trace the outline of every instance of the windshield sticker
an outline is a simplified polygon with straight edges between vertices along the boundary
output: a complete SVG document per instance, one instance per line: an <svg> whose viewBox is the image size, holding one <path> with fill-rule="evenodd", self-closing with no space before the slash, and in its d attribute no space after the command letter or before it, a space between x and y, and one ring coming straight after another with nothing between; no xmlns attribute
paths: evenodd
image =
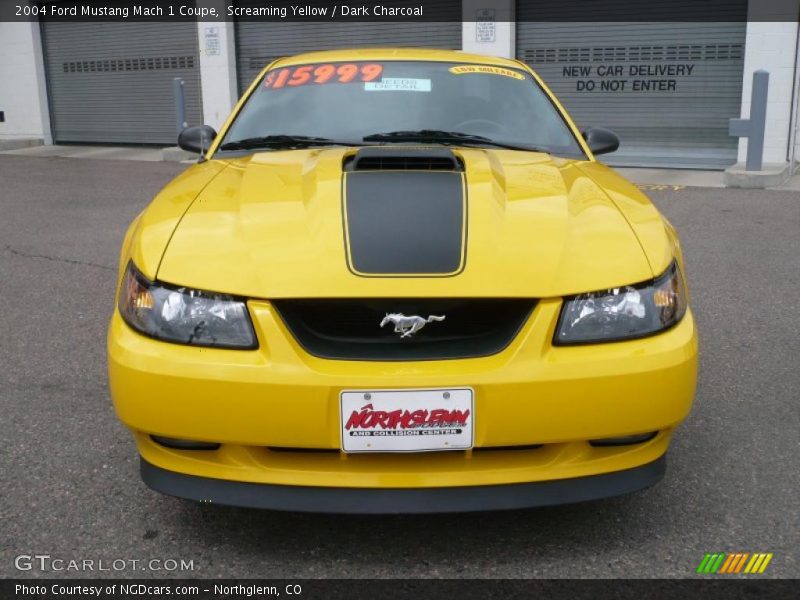
<svg viewBox="0 0 800 600"><path fill-rule="evenodd" d="M343 63L341 64L320 64L289 67L271 71L265 76L263 86L267 89L280 89L286 87L296 87L306 85L318 85L334 83L369 82L379 78L383 71L383 65L371 63L365 64Z"/></svg>
<svg viewBox="0 0 800 600"><path fill-rule="evenodd" d="M397 78L384 78L380 81L374 82L365 82L364 87L365 91L399 91L422 92L431 92L431 79Z"/></svg>
<svg viewBox="0 0 800 600"><path fill-rule="evenodd" d="M490 65L459 65L449 69L450 72L457 75L474 73L500 75L520 80L524 80L526 76L514 70Z"/></svg>

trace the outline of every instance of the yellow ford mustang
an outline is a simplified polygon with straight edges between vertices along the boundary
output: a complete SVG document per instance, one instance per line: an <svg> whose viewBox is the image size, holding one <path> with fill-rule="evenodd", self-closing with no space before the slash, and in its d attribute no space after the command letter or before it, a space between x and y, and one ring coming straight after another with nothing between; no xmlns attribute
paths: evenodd
<svg viewBox="0 0 800 600"><path fill-rule="evenodd" d="M618 147L614 133L598 128L579 131L545 84L523 62L448 51L377 49L313 53L275 61L254 81L218 135L208 126L183 131L180 146L201 152L200 161L167 185L131 225L122 246L117 304L108 335L110 391L119 417L135 434L144 482L159 492L206 502L287 510L369 513L457 511L518 508L601 498L645 488L662 478L671 435L690 410L696 382L697 336L688 301L681 251L675 231L638 189L593 157Z"/></svg>

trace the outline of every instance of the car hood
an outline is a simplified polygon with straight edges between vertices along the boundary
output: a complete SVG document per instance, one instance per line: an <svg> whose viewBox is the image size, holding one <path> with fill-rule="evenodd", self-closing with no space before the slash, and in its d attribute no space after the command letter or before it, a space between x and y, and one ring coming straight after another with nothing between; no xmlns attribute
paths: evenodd
<svg viewBox="0 0 800 600"><path fill-rule="evenodd" d="M351 148L329 148L256 153L247 157L215 162L223 164L187 208L166 246L157 274L159 280L173 284L258 298L341 297L554 297L645 281L668 265L672 252L659 214L637 189L599 163L555 158L545 154L506 150L464 149L454 150L465 169L459 178L465 196L461 263L457 270L419 274L360 273L348 255L348 209L342 199L346 191L343 166L356 150ZM444 217L409 199L414 214L403 214L393 232L392 221L385 223L370 253L380 259L381 252L403 253L396 240L406 238L411 252L419 230L431 231L431 223ZM397 198L398 182L411 179L385 179ZM376 202L382 200L382 187L372 187ZM381 238L395 240L382 251ZM446 238L448 223L437 223ZM372 179L380 183L380 173L373 173ZM369 218L360 226L369 230ZM370 208L369 197L361 204Z"/></svg>

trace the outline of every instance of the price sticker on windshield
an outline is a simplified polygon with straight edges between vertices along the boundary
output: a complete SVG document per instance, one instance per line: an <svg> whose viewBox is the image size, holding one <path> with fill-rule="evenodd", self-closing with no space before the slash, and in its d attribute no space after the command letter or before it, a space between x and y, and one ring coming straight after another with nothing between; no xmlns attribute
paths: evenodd
<svg viewBox="0 0 800 600"><path fill-rule="evenodd" d="M268 72L264 79L263 87L271 90L309 85L321 85L335 83L370 82L380 77L383 72L383 65L375 63L358 64L354 63L320 64L297 66L278 69Z"/></svg>

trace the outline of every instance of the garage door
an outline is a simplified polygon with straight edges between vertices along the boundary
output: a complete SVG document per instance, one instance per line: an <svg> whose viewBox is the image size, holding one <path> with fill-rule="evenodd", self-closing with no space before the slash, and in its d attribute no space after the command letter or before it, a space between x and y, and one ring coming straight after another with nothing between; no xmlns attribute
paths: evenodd
<svg viewBox="0 0 800 600"><path fill-rule="evenodd" d="M726 0L725 15L730 22L709 22L701 20L680 23L658 22L532 22L536 15L529 9L537 3L519 2L518 7L517 56L535 69L559 97L580 127L591 125L607 126L621 137L621 150L602 159L611 164L633 166L661 166L687 168L723 168L736 162L737 139L728 135L728 119L740 116L745 32L746 0ZM642 4L648 9L659 3L662 12L669 13L670 5L686 19L687 3L663 1ZM576 2L565 0L559 4L564 18L578 19L569 9Z"/></svg>
<svg viewBox="0 0 800 600"><path fill-rule="evenodd" d="M460 22L357 22L349 23L335 22L262 22L242 20L236 22L237 64L240 92L247 88L260 70L276 58L310 51L354 47L396 46L447 49L460 49L462 45L462 26ZM436 10L436 2L425 2L426 14L433 15ZM241 6L262 5L263 2L242 2L236 3ZM444 11L450 5L448 0L442 2Z"/></svg>
<svg viewBox="0 0 800 600"><path fill-rule="evenodd" d="M43 22L42 26L49 99L54 139L58 142L88 142L174 145L176 141L173 77L182 77L185 82L187 121L191 124L202 123L197 35L197 26L194 22L113 23Z"/></svg>

